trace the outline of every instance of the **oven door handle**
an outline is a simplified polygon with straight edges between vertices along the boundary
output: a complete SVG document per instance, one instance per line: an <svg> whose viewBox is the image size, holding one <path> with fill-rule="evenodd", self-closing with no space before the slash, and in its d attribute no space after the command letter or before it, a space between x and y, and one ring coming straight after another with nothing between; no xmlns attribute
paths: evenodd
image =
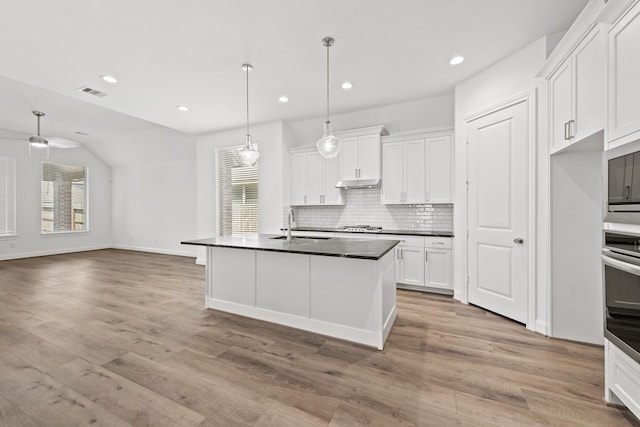
<svg viewBox="0 0 640 427"><path fill-rule="evenodd" d="M640 265L638 264L639 260L635 259L635 258L619 254L614 254L607 250L603 250L601 254L601 258L605 264L618 269L635 275L640 276Z"/></svg>

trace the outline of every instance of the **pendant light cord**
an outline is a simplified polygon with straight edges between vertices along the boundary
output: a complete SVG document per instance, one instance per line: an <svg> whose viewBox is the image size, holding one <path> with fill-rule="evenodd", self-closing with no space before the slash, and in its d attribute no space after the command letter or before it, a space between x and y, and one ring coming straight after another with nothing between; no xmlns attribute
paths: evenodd
<svg viewBox="0 0 640 427"><path fill-rule="evenodd" d="M326 86L327 96L327 105L326 118L326 122L329 122L329 92L330 94L329 87L330 84L329 79L329 52L330 44L326 42L327 52L327 67L326 78L327 82Z"/></svg>
<svg viewBox="0 0 640 427"><path fill-rule="evenodd" d="M249 69L250 71L249 66L246 66L246 115L247 119L246 126L246 134L248 137L249 133Z"/></svg>

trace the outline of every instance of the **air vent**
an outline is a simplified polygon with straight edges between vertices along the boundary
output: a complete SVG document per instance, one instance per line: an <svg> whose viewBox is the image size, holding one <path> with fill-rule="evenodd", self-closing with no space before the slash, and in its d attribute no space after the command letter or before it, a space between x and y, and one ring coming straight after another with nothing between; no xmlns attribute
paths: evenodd
<svg viewBox="0 0 640 427"><path fill-rule="evenodd" d="M99 97L103 97L107 96L107 93L102 92L92 88L85 86L83 86L77 89L78 91Z"/></svg>

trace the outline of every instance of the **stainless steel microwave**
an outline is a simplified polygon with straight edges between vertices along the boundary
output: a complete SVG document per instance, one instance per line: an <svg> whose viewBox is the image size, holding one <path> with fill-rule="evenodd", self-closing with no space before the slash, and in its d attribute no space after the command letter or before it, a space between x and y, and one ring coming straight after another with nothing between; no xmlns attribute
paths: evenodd
<svg viewBox="0 0 640 427"><path fill-rule="evenodd" d="M608 212L621 212L636 213L636 216L640 216L640 151L628 154L619 157L613 158L608 161Z"/></svg>

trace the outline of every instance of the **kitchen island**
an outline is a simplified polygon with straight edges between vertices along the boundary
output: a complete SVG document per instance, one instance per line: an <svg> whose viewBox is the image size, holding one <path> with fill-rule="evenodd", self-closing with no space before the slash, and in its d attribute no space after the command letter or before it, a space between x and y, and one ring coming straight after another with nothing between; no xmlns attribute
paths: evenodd
<svg viewBox="0 0 640 427"><path fill-rule="evenodd" d="M207 247L206 266L206 286L205 307L246 316L326 335L382 349L397 316L393 253L398 241L331 238L321 239L294 237L290 243L282 236L264 235L228 236L186 241L181 243Z"/></svg>

